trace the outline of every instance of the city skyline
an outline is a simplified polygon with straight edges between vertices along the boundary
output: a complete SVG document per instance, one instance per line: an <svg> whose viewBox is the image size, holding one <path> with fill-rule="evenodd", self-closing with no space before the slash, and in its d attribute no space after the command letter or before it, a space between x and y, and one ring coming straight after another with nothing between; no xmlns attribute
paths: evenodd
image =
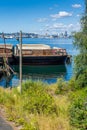
<svg viewBox="0 0 87 130"><path fill-rule="evenodd" d="M82 0L71 0L73 1L68 0L64 1L64 0L59 1L57 0L48 0L44 1L38 0L13 0L15 1L9 0L1 0L0 3L0 32L17 32L21 30L24 32L30 32L34 33L43 34L47 33L50 34L54 34L64 32L66 31L70 33L70 32L75 31L79 31L80 27L80 19L84 11L84 1Z"/></svg>

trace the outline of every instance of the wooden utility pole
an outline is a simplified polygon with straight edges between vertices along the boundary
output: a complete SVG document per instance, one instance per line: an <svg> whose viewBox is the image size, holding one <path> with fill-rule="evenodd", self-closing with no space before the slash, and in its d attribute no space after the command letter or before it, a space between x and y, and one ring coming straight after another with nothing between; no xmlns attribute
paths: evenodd
<svg viewBox="0 0 87 130"><path fill-rule="evenodd" d="M6 44L4 34L2 31L2 37L4 41L4 53L6 53Z"/></svg>
<svg viewBox="0 0 87 130"><path fill-rule="evenodd" d="M3 55L2 54L3 58L4 66L6 69L7 60L6 47L6 43L4 33L2 31L2 37L4 42L4 46Z"/></svg>
<svg viewBox="0 0 87 130"><path fill-rule="evenodd" d="M22 93L22 31L20 31L20 93Z"/></svg>

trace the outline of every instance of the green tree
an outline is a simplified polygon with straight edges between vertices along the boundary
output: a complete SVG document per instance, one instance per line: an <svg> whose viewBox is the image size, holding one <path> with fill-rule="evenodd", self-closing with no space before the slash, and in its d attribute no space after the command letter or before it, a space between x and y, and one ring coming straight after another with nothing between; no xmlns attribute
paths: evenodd
<svg viewBox="0 0 87 130"><path fill-rule="evenodd" d="M75 58L75 66L76 74L76 78L79 83L79 80L81 84L79 84L80 87L84 87L87 83L86 78L87 78L87 0L85 0L85 11L81 19L81 31L76 33L75 32L74 39L74 45L78 48L80 52ZM86 82L84 82L85 80Z"/></svg>

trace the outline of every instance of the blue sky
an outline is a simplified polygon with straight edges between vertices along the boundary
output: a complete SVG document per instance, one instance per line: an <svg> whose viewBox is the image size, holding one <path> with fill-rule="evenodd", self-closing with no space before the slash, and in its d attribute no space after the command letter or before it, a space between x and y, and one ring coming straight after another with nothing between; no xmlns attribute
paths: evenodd
<svg viewBox="0 0 87 130"><path fill-rule="evenodd" d="M66 31L70 32L74 31L78 31L80 28L80 19L84 11L84 0L0 0L0 32L17 32L21 30L24 32L33 32L41 34L48 33L50 34L54 34Z"/></svg>

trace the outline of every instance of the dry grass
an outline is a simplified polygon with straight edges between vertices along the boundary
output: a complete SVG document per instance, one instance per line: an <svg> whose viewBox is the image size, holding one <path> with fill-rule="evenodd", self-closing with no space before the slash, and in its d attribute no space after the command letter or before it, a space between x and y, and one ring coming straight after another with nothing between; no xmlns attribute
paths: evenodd
<svg viewBox="0 0 87 130"><path fill-rule="evenodd" d="M54 100L56 104L58 107L58 116L56 115L49 116L41 115L34 115L30 117L34 119L37 121L37 122L40 130L70 130L71 128L70 124L69 123L68 113L68 109L70 102L68 101L68 97L66 96L60 95L56 95L58 96L54 96Z"/></svg>
<svg viewBox="0 0 87 130"><path fill-rule="evenodd" d="M40 130L70 130L70 128L69 123L67 118L64 118L60 116L58 117L51 117L47 116L49 117L42 115L44 116L38 116L36 117Z"/></svg>
<svg viewBox="0 0 87 130"><path fill-rule="evenodd" d="M68 109L70 103L67 95L61 95L63 94L57 95L56 96L55 91L57 87L57 86L55 83L54 85L46 86L46 89L47 93L48 93L53 97L54 101L54 103L57 107L58 114L57 115L55 114L49 115L39 114L35 115L37 114L31 114L33 115L30 114L26 111L22 111L21 106L21 101L20 103L21 98L18 94L17 98L15 94L14 96L14 91L12 90L5 90L2 88L0 88L0 94L2 95L4 92L8 94L8 95L12 95L10 96L15 99L15 104L16 112L13 108L12 113L16 114L15 115L16 118L19 114L21 116L18 118L24 118L25 121L25 117L28 124L30 123L28 122L32 122L34 119L37 124L38 124L39 130L70 130L71 128L70 123L69 125ZM10 105L12 104L9 104L10 102L8 104ZM17 108L18 106L18 110ZM11 114L10 112L9 114Z"/></svg>

